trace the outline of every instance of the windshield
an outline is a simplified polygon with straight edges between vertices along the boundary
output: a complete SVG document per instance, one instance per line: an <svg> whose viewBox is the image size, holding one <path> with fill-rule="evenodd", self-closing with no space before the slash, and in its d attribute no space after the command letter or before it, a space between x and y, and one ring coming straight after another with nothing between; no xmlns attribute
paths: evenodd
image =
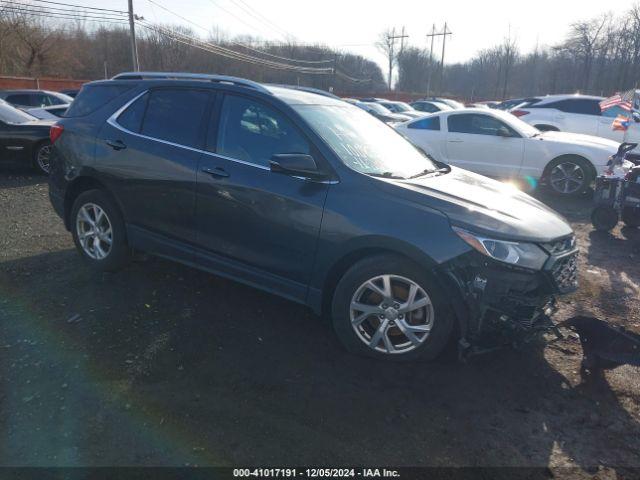
<svg viewBox="0 0 640 480"><path fill-rule="evenodd" d="M13 124L20 124L36 120L36 118L28 114L9 105L5 104L0 104L0 120L6 123Z"/></svg>
<svg viewBox="0 0 640 480"><path fill-rule="evenodd" d="M397 110L397 111L404 112L410 112L414 110L411 106L406 103L402 102L395 102L394 105L396 106Z"/></svg>
<svg viewBox="0 0 640 480"><path fill-rule="evenodd" d="M382 105L378 103L368 102L366 102L363 104L365 108L368 108L379 114L386 115L387 115L392 112L388 109Z"/></svg>
<svg viewBox="0 0 640 480"><path fill-rule="evenodd" d="M359 109L349 106L296 105L295 109L326 142L347 166L362 173L390 177L407 178L437 170L437 166L402 136L390 127Z"/></svg>
<svg viewBox="0 0 640 480"><path fill-rule="evenodd" d="M494 115L503 121L526 137L533 137L539 135L541 131L510 113L502 111L494 111Z"/></svg>

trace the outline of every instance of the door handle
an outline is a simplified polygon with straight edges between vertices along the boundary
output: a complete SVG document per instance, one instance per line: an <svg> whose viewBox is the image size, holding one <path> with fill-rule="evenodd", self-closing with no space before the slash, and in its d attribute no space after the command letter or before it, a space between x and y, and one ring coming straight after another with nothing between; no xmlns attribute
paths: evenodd
<svg viewBox="0 0 640 480"><path fill-rule="evenodd" d="M463 140L459 139L453 139L449 140L449 143L463 143Z"/></svg>
<svg viewBox="0 0 640 480"><path fill-rule="evenodd" d="M106 140L106 144L108 145L115 150L122 150L127 148L123 141L119 140Z"/></svg>
<svg viewBox="0 0 640 480"><path fill-rule="evenodd" d="M229 173L224 170L223 168L219 167L212 168L206 167L202 167L202 171L212 176L213 177L220 178L224 178L229 177Z"/></svg>

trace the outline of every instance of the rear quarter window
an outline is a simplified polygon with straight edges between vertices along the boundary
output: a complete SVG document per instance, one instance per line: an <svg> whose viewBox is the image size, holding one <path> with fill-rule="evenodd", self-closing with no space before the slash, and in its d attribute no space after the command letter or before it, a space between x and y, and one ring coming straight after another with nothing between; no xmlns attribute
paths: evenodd
<svg viewBox="0 0 640 480"><path fill-rule="evenodd" d="M429 130L438 131L441 129L440 124L440 117L430 117L426 118L412 122L408 126L409 129L414 129Z"/></svg>
<svg viewBox="0 0 640 480"><path fill-rule="evenodd" d="M95 111L99 108L133 87L130 85L84 85L72 103L64 117L78 117L85 116Z"/></svg>

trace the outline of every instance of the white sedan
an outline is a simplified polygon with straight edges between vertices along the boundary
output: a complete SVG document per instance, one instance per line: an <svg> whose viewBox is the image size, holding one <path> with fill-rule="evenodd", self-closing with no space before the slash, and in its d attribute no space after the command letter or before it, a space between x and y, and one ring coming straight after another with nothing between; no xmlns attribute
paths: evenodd
<svg viewBox="0 0 640 480"><path fill-rule="evenodd" d="M535 186L541 179L550 186L554 192L563 195L575 195L585 190L604 169L609 157L617 151L619 143L599 137L561 132L542 132L508 113L496 110L470 108L440 112L395 126L399 132L435 159L487 176L502 179L524 179Z"/></svg>

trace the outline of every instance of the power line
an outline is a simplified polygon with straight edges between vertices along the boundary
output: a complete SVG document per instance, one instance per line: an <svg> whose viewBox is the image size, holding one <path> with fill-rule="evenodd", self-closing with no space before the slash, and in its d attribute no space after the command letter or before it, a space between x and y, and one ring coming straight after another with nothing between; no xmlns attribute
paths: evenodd
<svg viewBox="0 0 640 480"><path fill-rule="evenodd" d="M247 22L242 18L218 4L215 0L209 0L211 3L219 9L225 12L251 29L256 29L255 25L252 25Z"/></svg>
<svg viewBox="0 0 640 480"><path fill-rule="evenodd" d="M313 60L295 59L281 56L260 50L254 48L245 44L233 41L231 43L251 51L270 57L285 61L309 64L327 64L332 62L332 60ZM209 29L192 21L160 4L154 0L147 0L150 4L155 5L171 14L196 27L208 32Z"/></svg>
<svg viewBox="0 0 640 480"><path fill-rule="evenodd" d="M152 30L170 37L177 41L181 40L193 46L202 47L220 55L239 60L270 67L277 69L295 71L303 73L328 74L332 72L332 68L318 68L290 65L259 58L220 46L203 41L198 38L186 35L180 32L172 31L160 26L156 26L145 23L137 22L142 26L148 29Z"/></svg>
<svg viewBox="0 0 640 480"><path fill-rule="evenodd" d="M2 0L2 4L17 10L21 10L38 13L42 12L46 13L63 14L67 14L75 16L85 16L91 18L95 18L119 20L123 20L126 18L114 15L116 14L99 14L95 12L81 12L77 10L52 7L46 7L32 6L28 4L20 3L10 0Z"/></svg>
<svg viewBox="0 0 640 480"><path fill-rule="evenodd" d="M289 33L285 30L281 28L242 0L230 0L240 8L251 16L264 24L275 31L280 35L287 37L295 37Z"/></svg>
<svg viewBox="0 0 640 480"><path fill-rule="evenodd" d="M119 20L108 17L97 17L80 14L64 14L57 12L49 12L45 10L36 10L24 9L6 5L3 7L4 11L21 15L50 18L72 20L77 20L108 23L119 24L124 24L124 22Z"/></svg>
<svg viewBox="0 0 640 480"><path fill-rule="evenodd" d="M79 8L83 8L93 10L105 11L106 12L127 13L126 11L109 9L102 8L96 7L91 7L74 4L65 3L48 0L30 0L36 2L52 4L65 6Z"/></svg>

